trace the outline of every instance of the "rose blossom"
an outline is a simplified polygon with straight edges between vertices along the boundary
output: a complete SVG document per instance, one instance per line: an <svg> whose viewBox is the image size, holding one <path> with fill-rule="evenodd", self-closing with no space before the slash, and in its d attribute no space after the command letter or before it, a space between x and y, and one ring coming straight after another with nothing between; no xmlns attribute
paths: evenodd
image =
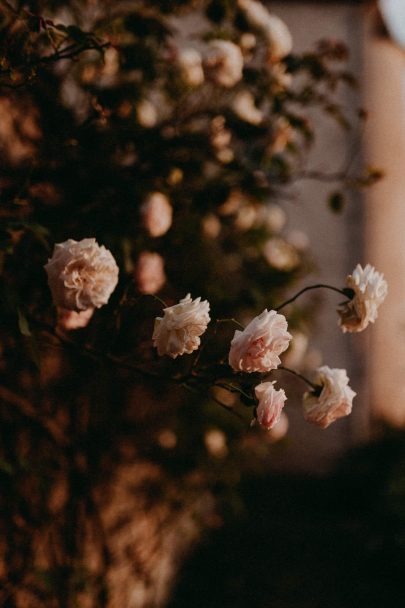
<svg viewBox="0 0 405 608"><path fill-rule="evenodd" d="M278 237L272 237L266 241L263 247L263 255L270 266L278 270L286 272L294 270L300 264L300 257L294 247L283 239Z"/></svg>
<svg viewBox="0 0 405 608"><path fill-rule="evenodd" d="M206 301L201 301L200 297L192 301L190 294L189 294L177 304L164 309L164 317L156 317L152 339L154 345L157 349L160 356L167 354L169 356L174 358L185 353L190 354L200 346L200 337L205 331L210 320L209 313L210 304Z"/></svg>
<svg viewBox="0 0 405 608"><path fill-rule="evenodd" d="M94 313L94 308L89 308L78 312L58 307L57 310L57 325L60 329L68 331L73 330L79 329L83 328L87 326Z"/></svg>
<svg viewBox="0 0 405 608"><path fill-rule="evenodd" d="M162 288L166 281L166 278L164 270L164 259L157 253L145 251L140 254L135 266L134 275L138 290L142 293L155 294Z"/></svg>
<svg viewBox="0 0 405 608"><path fill-rule="evenodd" d="M233 86L242 79L243 63L243 56L239 47L235 44L227 40L212 40L209 44L209 49L206 57L205 64L208 69L213 80L218 84L224 87L229 88Z"/></svg>
<svg viewBox="0 0 405 608"><path fill-rule="evenodd" d="M352 401L356 394L348 385L349 380L345 369L330 368L327 366L323 366L317 369L318 375L316 383L321 391L317 390L306 392L303 397L304 415L304 419L323 428L327 427L338 418L349 415L352 409Z"/></svg>
<svg viewBox="0 0 405 608"><path fill-rule="evenodd" d="M287 398L283 389L277 390L273 386L275 382L263 382L255 387L255 395L259 402L256 413L259 424L268 431L277 424L280 418L283 407Z"/></svg>
<svg viewBox="0 0 405 608"><path fill-rule="evenodd" d="M184 48L178 51L178 61L182 77L186 84L190 86L200 86L204 81L204 74L202 64L202 58L199 52L192 48Z"/></svg>
<svg viewBox="0 0 405 608"><path fill-rule="evenodd" d="M242 120L254 125L258 125L262 122L263 118L263 114L255 105L255 100L253 96L250 92L245 90L238 93L233 100L232 104L232 108L236 115Z"/></svg>
<svg viewBox="0 0 405 608"><path fill-rule="evenodd" d="M269 13L265 6L256 0L238 0L239 7L243 10L248 21L251 25L261 31L270 45L273 58L283 58L291 52L292 48L292 39L290 31L284 22L278 17Z"/></svg>
<svg viewBox="0 0 405 608"><path fill-rule="evenodd" d="M243 331L236 330L232 340L229 355L229 364L235 371L256 372L266 372L276 368L280 363L279 355L286 350L292 337L287 330L288 325L285 317L273 310L269 311L265 309L261 314L253 319Z"/></svg>
<svg viewBox="0 0 405 608"><path fill-rule="evenodd" d="M152 102L147 99L143 99L137 104L136 109L137 118L140 125L146 128L152 128L156 125L158 117L157 111L155 107Z"/></svg>
<svg viewBox="0 0 405 608"><path fill-rule="evenodd" d="M351 300L342 304L338 311L340 317L339 324L344 332L359 332L365 329L370 322L374 323L378 315L378 308L384 300L387 294L388 288L387 284L382 273L377 272L373 266L367 264L364 269L358 264L352 274L347 276L346 283L347 287L353 290L354 294Z"/></svg>
<svg viewBox="0 0 405 608"><path fill-rule="evenodd" d="M171 226L173 211L168 198L162 192L153 192L145 200L141 207L141 213L143 221L143 224L150 236L155 237L161 236L167 232Z"/></svg>
<svg viewBox="0 0 405 608"><path fill-rule="evenodd" d="M98 308L107 303L118 282L118 267L110 251L103 246L99 246L94 238L85 238L78 242L72 239L55 245L52 257L44 267L48 275L48 281L54 302L56 306L70 310L81 311L91 308Z"/></svg>

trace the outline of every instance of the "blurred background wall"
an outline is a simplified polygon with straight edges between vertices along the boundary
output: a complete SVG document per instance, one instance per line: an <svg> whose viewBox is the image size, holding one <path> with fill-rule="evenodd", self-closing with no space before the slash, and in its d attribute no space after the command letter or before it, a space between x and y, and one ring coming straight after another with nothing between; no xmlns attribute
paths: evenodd
<svg viewBox="0 0 405 608"><path fill-rule="evenodd" d="M332 292L322 291L320 309L317 318L318 332L311 333L311 343L319 352L323 364L347 369L354 390L358 393L352 415L320 433L303 425L300 410L289 409L291 442L279 464L288 467L320 470L329 466L351 446L368 438L370 431L370 413L367 369L368 337L361 335L343 335L337 326L335 308L340 301ZM339 215L332 213L324 202L337 185L332 179L324 181L304 179L297 182L294 189L298 199L286 204L291 230L301 230L308 234L317 266L312 276L313 282L323 282L342 287L345 278L359 262L363 264L368 261L365 252L365 205L362 193L352 194L345 209ZM284 2L269 2L271 10L285 20L291 30L294 42L294 50L300 52L311 49L320 39L329 38L343 41L350 50L349 68L360 82L358 90L345 89L340 90L340 100L350 111L355 126L357 110L364 104L367 110L368 102L361 97L364 62L365 20L367 13L365 6L356 2ZM313 111L312 118L318 130L317 141L308 158L307 169L327 173L339 172L350 164L352 170L361 164L363 155L361 136L357 127L348 132L322 113ZM304 284L309 284L312 280L307 278Z"/></svg>

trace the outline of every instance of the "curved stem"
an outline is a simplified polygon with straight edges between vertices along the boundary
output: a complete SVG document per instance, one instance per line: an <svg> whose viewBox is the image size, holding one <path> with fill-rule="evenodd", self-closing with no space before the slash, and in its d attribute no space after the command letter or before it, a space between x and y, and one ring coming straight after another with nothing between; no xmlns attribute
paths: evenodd
<svg viewBox="0 0 405 608"><path fill-rule="evenodd" d="M296 294L292 297L274 309L274 310L278 311L280 310L289 304L293 302L301 295L306 292L310 290L322 288L329 289L343 295L347 298L347 293L343 290L330 285L324 284L317 284L311 285L306 287L302 289Z"/></svg>
<svg viewBox="0 0 405 608"><path fill-rule="evenodd" d="M289 368L283 366L279 366L276 370L272 370L275 371L280 370L285 371L292 374L300 379L313 389L315 390L318 388L317 385L312 382L304 376L298 372Z"/></svg>

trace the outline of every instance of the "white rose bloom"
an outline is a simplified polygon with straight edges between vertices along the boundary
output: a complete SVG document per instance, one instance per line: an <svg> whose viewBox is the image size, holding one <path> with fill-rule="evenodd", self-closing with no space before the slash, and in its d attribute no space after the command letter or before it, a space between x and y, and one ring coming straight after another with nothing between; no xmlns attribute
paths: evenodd
<svg viewBox="0 0 405 608"><path fill-rule="evenodd" d="M178 57L178 61L182 77L186 84L190 86L200 86L204 81L204 74L201 54L196 50L192 48L179 49Z"/></svg>
<svg viewBox="0 0 405 608"><path fill-rule="evenodd" d="M320 385L320 391L314 391L306 392L303 397L304 415L304 419L323 428L327 427L338 418L346 416L350 414L352 409L352 402L356 394L348 385L349 380L345 369L330 368L327 366L322 366L317 370L318 374L316 384Z"/></svg>
<svg viewBox="0 0 405 608"><path fill-rule="evenodd" d="M218 84L227 88L231 88L242 79L243 65L243 56L239 47L235 44L226 40L212 40L209 45L205 61L205 65L208 70L212 79Z"/></svg>
<svg viewBox="0 0 405 608"><path fill-rule="evenodd" d="M272 55L275 59L284 57L290 53L292 49L292 39L290 31L284 22L278 17L269 13L264 5L256 0L238 0L238 5L244 12L247 19L251 26L261 31L266 38L270 46Z"/></svg>
<svg viewBox="0 0 405 608"><path fill-rule="evenodd" d="M249 123L254 125L258 125L262 122L263 118L263 113L255 105L255 100L252 94L248 91L239 91L235 96L232 102L231 106L236 115L242 120Z"/></svg>
<svg viewBox="0 0 405 608"><path fill-rule="evenodd" d="M384 300L388 291L388 287L386 282L382 273L377 272L373 266L367 264L364 269L358 264L352 274L347 277L346 282L347 287L354 291L354 297L348 302L342 304L338 311L340 317L339 324L344 332L359 332L365 329L369 323L374 323L378 315L378 308Z"/></svg>
<svg viewBox="0 0 405 608"><path fill-rule="evenodd" d="M200 297L192 301L190 294L189 294L177 304L164 309L164 317L156 317L152 339L154 345L157 349L160 356L165 355L175 358L186 353L189 354L198 349L200 342L200 337L205 331L210 320L209 311L210 307L208 301L201 301Z"/></svg>
<svg viewBox="0 0 405 608"><path fill-rule="evenodd" d="M286 272L291 271L299 266L300 258L294 247L281 238L273 237L268 240L263 247L263 255L269 264L269 265L278 270Z"/></svg>
<svg viewBox="0 0 405 608"><path fill-rule="evenodd" d="M153 237L158 237L163 235L168 231L171 226L172 222L173 209L167 196L160 192L153 192L146 198L141 207L141 213L143 221L143 224L149 235Z"/></svg>
<svg viewBox="0 0 405 608"><path fill-rule="evenodd" d="M137 118L140 125L146 128L153 128L157 122L158 116L156 108L153 103L146 99L142 99L137 105L136 108Z"/></svg>
<svg viewBox="0 0 405 608"><path fill-rule="evenodd" d="M110 296L117 284L119 269L110 251L103 246L99 246L94 238L87 238L78 242L71 239L55 245L52 257L45 266L54 303L59 307L79 312L91 308L98 308L107 303Z"/></svg>

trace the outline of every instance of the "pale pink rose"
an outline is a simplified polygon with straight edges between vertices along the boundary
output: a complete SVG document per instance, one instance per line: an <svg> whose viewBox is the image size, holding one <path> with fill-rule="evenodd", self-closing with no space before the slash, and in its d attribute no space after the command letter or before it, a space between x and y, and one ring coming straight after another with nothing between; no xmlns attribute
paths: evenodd
<svg viewBox="0 0 405 608"><path fill-rule="evenodd" d="M158 115L157 110L153 103L147 99L143 99L137 104L136 108L137 118L140 125L146 128L153 128L156 124L158 119Z"/></svg>
<svg viewBox="0 0 405 608"><path fill-rule="evenodd" d="M266 241L263 247L263 255L269 264L269 265L278 270L286 272L292 271L294 269L300 264L300 257L294 247L282 238L278 237L272 237Z"/></svg>
<svg viewBox="0 0 405 608"><path fill-rule="evenodd" d="M239 47L235 44L227 40L214 40L210 41L205 61L205 66L208 70L211 78L219 85L227 88L231 88L242 79L243 63L243 56Z"/></svg>
<svg viewBox="0 0 405 608"><path fill-rule="evenodd" d="M373 266L367 264L364 269L358 264L352 274L347 277L346 282L347 287L355 292L351 300L341 305L337 312L340 317L339 324L344 332L358 332L362 331L367 327L369 323L374 323L378 315L378 308L384 300L388 291L388 287L386 282L382 273L377 272Z"/></svg>
<svg viewBox="0 0 405 608"><path fill-rule="evenodd" d="M232 135L231 131L225 128L225 119L221 114L212 119L210 126L210 141L213 147L219 150L223 149L228 147L231 141Z"/></svg>
<svg viewBox="0 0 405 608"><path fill-rule="evenodd" d="M98 308L106 304L111 294L117 286L119 269L110 251L103 246L99 246L94 238L86 238L78 242L72 239L55 245L52 257L45 266L54 303L58 307L76 311L86 310L90 308Z"/></svg>
<svg viewBox="0 0 405 608"><path fill-rule="evenodd" d="M304 415L304 419L323 428L327 427L334 421L339 418L349 415L352 409L352 401L356 394L348 385L349 380L345 369L330 368L327 366L322 366L317 370L318 376L315 383L319 385L317 389L312 391L306 392L303 397Z"/></svg>
<svg viewBox="0 0 405 608"><path fill-rule="evenodd" d="M168 198L162 192L153 192L146 198L141 207L141 213L144 226L150 236L157 237L164 235L169 229L171 227L172 221L173 210Z"/></svg>
<svg viewBox="0 0 405 608"><path fill-rule="evenodd" d="M89 308L78 312L58 307L57 312L57 327L63 330L69 331L83 328L87 326L94 313L95 308Z"/></svg>
<svg viewBox="0 0 405 608"><path fill-rule="evenodd" d="M146 294L155 294L162 288L166 281L166 278L164 270L164 259L157 253L155 253L144 251L139 256L135 266L134 276L137 287L140 292Z"/></svg>
<svg viewBox="0 0 405 608"><path fill-rule="evenodd" d="M251 124L255 125L259 125L263 119L263 115L262 111L257 108L255 104L255 99L249 91L245 90L237 93L234 98L232 104L232 108L236 115L242 120Z"/></svg>
<svg viewBox="0 0 405 608"><path fill-rule="evenodd" d="M154 345L157 349L160 356L167 355L173 358L186 353L189 354L198 349L200 342L200 337L205 331L210 320L209 313L209 303L198 298L192 301L190 293L177 304L164 309L164 317L156 317L152 339Z"/></svg>
<svg viewBox="0 0 405 608"><path fill-rule="evenodd" d="M238 0L238 5L243 11L249 24L261 32L266 39L270 47L273 58L278 59L282 58L290 53L292 49L292 39L290 31L284 22L278 17L270 13L262 3L256 0Z"/></svg>
<svg viewBox="0 0 405 608"><path fill-rule="evenodd" d="M288 325L285 317L273 310L270 311L264 310L261 314L253 319L243 331L236 330L231 344L229 355L229 364L235 371L254 372L266 372L277 368L281 361L279 355L287 349L292 336L287 330Z"/></svg>
<svg viewBox="0 0 405 608"><path fill-rule="evenodd" d="M181 71L182 77L186 84L193 87L201 85L204 81L204 74L201 54L196 49L190 48L184 48L178 51L178 61Z"/></svg>
<svg viewBox="0 0 405 608"><path fill-rule="evenodd" d="M255 387L255 395L259 402L258 404L256 413L257 419L260 425L267 430L272 429L279 421L283 407L287 398L283 389L277 390L273 386L275 382L263 382Z"/></svg>

